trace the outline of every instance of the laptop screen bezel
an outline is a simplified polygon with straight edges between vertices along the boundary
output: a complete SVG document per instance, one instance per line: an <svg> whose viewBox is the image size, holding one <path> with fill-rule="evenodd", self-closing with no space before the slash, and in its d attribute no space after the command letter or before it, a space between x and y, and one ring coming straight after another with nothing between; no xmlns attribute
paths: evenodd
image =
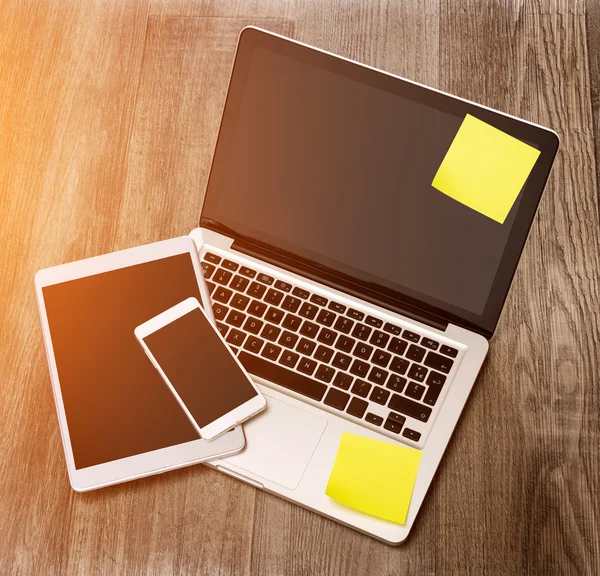
<svg viewBox="0 0 600 576"><path fill-rule="evenodd" d="M292 267L296 271L338 288L351 290L354 294L363 292L369 295L368 300L396 310L406 308L422 311L427 316L445 323L456 324L490 338L494 333L531 226L558 147L558 136L553 131L471 102L349 60L254 27L248 27L241 32L206 190L199 226L225 234L241 245L251 247L253 252L279 264L284 268ZM220 149L223 134L233 128L243 96L243 90L253 52L257 47L317 66L446 112L459 116L475 113L480 119L520 139L536 146L540 151L540 155L530 175L483 313L477 314L442 303L438 306L389 288L353 277L275 245L251 230L241 230L238 223L226 221L210 209L211 184L217 155L224 152Z"/></svg>

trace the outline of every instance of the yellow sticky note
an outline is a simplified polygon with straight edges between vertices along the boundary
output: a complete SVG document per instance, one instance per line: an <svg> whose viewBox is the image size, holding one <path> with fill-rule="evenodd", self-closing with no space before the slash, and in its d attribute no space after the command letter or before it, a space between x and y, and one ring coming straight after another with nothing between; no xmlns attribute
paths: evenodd
<svg viewBox="0 0 600 576"><path fill-rule="evenodd" d="M433 187L461 203L502 224L510 211L534 165L540 153L537 149L468 114L467 114L438 170L432 183Z"/></svg>
<svg viewBox="0 0 600 576"><path fill-rule="evenodd" d="M405 523L421 457L421 451L406 447L347 433L343 433L336 457L326 490L326 494L340 503L364 513L400 524Z"/></svg>

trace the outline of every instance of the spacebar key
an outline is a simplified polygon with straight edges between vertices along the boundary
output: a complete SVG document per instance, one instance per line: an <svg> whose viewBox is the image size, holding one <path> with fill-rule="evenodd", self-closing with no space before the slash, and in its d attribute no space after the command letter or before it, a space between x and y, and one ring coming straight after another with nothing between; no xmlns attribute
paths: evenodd
<svg viewBox="0 0 600 576"><path fill-rule="evenodd" d="M320 401L327 390L327 386L320 382L308 378L243 351L239 351L238 358L246 370L252 374L273 382L288 389L316 400Z"/></svg>

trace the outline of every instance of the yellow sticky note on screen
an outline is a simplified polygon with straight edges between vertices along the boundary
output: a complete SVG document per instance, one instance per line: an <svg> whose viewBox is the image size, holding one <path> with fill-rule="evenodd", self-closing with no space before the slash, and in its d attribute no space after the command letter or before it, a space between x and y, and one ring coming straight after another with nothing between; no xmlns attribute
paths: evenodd
<svg viewBox="0 0 600 576"><path fill-rule="evenodd" d="M406 447L347 433L343 433L336 457L326 490L326 494L338 502L363 513L401 524L405 523L421 457L421 451Z"/></svg>
<svg viewBox="0 0 600 576"><path fill-rule="evenodd" d="M537 149L468 114L467 114L438 170L432 183L434 188L467 206L502 224L505 220L518 196L540 153Z"/></svg>

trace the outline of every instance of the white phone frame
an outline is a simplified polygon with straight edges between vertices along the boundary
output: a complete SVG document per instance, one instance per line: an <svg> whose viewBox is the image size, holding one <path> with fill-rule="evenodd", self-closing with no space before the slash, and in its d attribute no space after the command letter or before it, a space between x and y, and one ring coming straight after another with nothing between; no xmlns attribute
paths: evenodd
<svg viewBox="0 0 600 576"><path fill-rule="evenodd" d="M35 276L35 288L44 342L70 484L75 491L83 492L191 465L215 458L235 454L244 448L245 440L242 428L238 428L214 442L210 442L200 439L84 468L76 468L53 346L43 293L44 287L185 253L189 253L199 285L201 297L208 305L208 314L212 316L212 307L194 242L188 237L180 237L41 270Z"/></svg>
<svg viewBox="0 0 600 576"><path fill-rule="evenodd" d="M266 400L235 354L233 354L219 331L210 320L196 298L190 297L140 325L134 331L135 335L148 357L167 385L202 438L211 441L224 433L231 428L245 421L263 410L266 406ZM163 328L178 319L194 310L198 308L207 319L224 346L235 361L256 393L254 397L203 427L198 424L173 385L154 356L144 340L149 335Z"/></svg>

